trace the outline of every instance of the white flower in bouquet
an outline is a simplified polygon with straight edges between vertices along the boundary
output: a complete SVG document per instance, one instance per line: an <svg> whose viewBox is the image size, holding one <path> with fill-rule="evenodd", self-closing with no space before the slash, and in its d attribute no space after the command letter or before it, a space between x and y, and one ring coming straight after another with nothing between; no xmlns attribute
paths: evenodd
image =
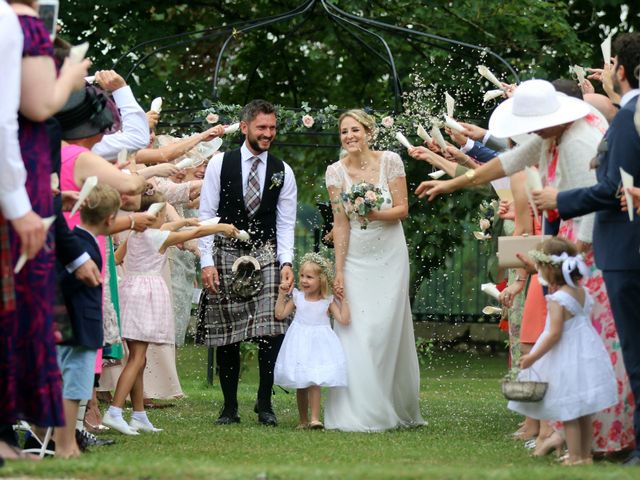
<svg viewBox="0 0 640 480"><path fill-rule="evenodd" d="M217 114L213 113L209 113L206 118L207 123L212 124L216 123L219 121L219 117Z"/></svg>

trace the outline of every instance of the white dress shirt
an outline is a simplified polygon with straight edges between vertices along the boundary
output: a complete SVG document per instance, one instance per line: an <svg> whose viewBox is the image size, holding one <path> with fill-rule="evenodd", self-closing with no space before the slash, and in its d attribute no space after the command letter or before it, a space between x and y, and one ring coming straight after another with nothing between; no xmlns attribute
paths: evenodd
<svg viewBox="0 0 640 480"><path fill-rule="evenodd" d="M277 259L280 264L293 261L294 231L296 218L297 200L297 188L294 174L289 165L283 162L285 174L277 205L276 218ZM217 216L220 200L220 179L224 154L220 152L211 159L206 170L201 194L199 217L203 221ZM201 267L215 266L212 254L213 236L201 237L198 243L200 254ZM243 198L246 191L248 178L254 156L244 142L241 149ZM262 152L258 157L261 161L257 169L260 185L261 199L265 186L267 152Z"/></svg>
<svg viewBox="0 0 640 480"><path fill-rule="evenodd" d="M0 0L0 57L3 63L0 77L0 207L5 218L10 220L22 217L32 210L31 205L25 186L26 178L26 172L21 155L18 137L18 117L17 113L19 108L23 41L23 34L16 16L13 11L4 0Z"/></svg>
<svg viewBox="0 0 640 480"><path fill-rule="evenodd" d="M620 108L622 108L630 101L635 97L640 94L640 89L634 89L630 90L621 97L620 102Z"/></svg>
<svg viewBox="0 0 640 480"><path fill-rule="evenodd" d="M130 152L139 150L148 146L150 139L150 134L149 125L146 114L136 101L129 86L125 86L115 90L112 94L113 98L120 112L122 124L122 129L112 134L105 135L102 140L92 147L92 151L103 158L112 161L117 159L117 155L122 149L126 149Z"/></svg>

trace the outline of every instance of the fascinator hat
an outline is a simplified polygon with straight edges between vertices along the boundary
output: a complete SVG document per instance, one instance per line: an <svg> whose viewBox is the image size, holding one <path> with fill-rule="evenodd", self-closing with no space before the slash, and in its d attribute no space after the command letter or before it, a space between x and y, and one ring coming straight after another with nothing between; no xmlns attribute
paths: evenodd
<svg viewBox="0 0 640 480"><path fill-rule="evenodd" d="M91 137L109 130L113 124L113 115L111 111L108 107L108 100L105 94L100 92L95 88L91 86L87 86L83 89L72 93L64 106L55 116L61 125L62 133L62 139L67 140L74 140Z"/></svg>
<svg viewBox="0 0 640 480"><path fill-rule="evenodd" d="M526 81L518 86L513 96L500 104L494 111L489 121L489 130L494 136L502 138L516 136L575 121L589 114L590 108L586 102L557 92L551 83L544 80L535 79Z"/></svg>

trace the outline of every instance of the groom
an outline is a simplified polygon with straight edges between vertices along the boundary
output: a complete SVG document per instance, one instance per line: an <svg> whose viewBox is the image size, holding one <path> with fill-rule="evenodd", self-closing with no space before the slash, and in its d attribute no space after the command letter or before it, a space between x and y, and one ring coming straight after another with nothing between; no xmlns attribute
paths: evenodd
<svg viewBox="0 0 640 480"><path fill-rule="evenodd" d="M253 100L242 109L240 127L245 140L241 148L216 155L211 160L206 171L201 196L200 216L202 220L220 216L220 222L234 224L237 228L248 232L251 238L247 242L219 237L206 237L199 240L203 286L206 292L200 306L206 320L207 346L216 346L220 383L224 398L224 405L216 424L239 423L237 392L240 369L240 341L255 340L259 346L258 358L260 379L255 408L260 424L276 426L278 422L271 405L274 366L288 323L275 320L275 304L280 282L293 286L293 273L292 266L297 196L297 188L293 172L287 164L267 152L276 136L276 117L274 105L263 100ZM263 281L263 287L256 296L241 296L230 289L233 278L232 266L238 258L245 255L272 260L260 261L261 269L256 273Z"/></svg>

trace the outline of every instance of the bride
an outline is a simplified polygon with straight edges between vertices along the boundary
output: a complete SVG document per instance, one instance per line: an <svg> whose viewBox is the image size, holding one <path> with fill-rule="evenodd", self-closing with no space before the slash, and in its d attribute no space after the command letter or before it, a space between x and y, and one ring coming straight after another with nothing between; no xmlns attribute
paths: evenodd
<svg viewBox="0 0 640 480"><path fill-rule="evenodd" d="M369 145L375 126L374 120L362 110L349 110L339 118L340 140L346 155L326 169L326 182L334 212L334 238L336 265L334 292L338 298L348 301L352 314L352 324L345 326L335 323L335 330L345 351L348 380L348 387L329 389L325 410L325 424L327 428L348 431L380 431L403 426L425 425L420 413L419 402L420 379L409 299L409 268L408 253L401 221L408 215L407 187L403 163L396 153L370 150ZM379 211L375 210L368 214L365 229L361 228L363 219L353 215L347 216L341 194L350 190L353 183L364 181L380 187L386 200Z"/></svg>

